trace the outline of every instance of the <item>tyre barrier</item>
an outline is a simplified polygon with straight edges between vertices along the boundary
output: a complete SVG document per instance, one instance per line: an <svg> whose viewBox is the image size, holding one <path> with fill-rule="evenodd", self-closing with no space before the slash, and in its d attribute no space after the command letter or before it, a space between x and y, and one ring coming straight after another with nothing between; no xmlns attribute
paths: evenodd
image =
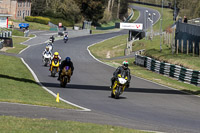
<svg viewBox="0 0 200 133"><path fill-rule="evenodd" d="M181 81L185 83L193 84L197 86L200 86L200 71L197 71L180 66L167 63L158 61L152 58L144 56L139 55L135 55L135 64L146 68L146 69L163 75L174 78L177 80Z"/></svg>

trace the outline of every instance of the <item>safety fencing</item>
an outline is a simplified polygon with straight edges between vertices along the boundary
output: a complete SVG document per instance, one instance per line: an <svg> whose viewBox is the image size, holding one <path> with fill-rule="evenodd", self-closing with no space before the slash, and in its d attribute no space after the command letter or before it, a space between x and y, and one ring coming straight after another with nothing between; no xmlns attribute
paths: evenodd
<svg viewBox="0 0 200 133"><path fill-rule="evenodd" d="M200 56L200 26L184 23L178 21L176 24L177 25L176 28L175 44L176 52L187 53L187 54L189 53L193 53L193 55L196 54L194 55L198 55Z"/></svg>
<svg viewBox="0 0 200 133"><path fill-rule="evenodd" d="M50 27L50 31L58 31L58 26L50 22L48 24Z"/></svg>
<svg viewBox="0 0 200 133"><path fill-rule="evenodd" d="M177 80L187 83L197 85L195 86L200 86L200 71L197 71L180 66L167 63L158 61L152 58L144 56L138 55L136 55L135 58L135 64L140 66L144 67L149 70L166 76L174 78Z"/></svg>
<svg viewBox="0 0 200 133"><path fill-rule="evenodd" d="M12 36L12 31L0 31L0 38L7 38Z"/></svg>
<svg viewBox="0 0 200 133"><path fill-rule="evenodd" d="M13 47L13 42L11 36L12 38L12 31L7 31L4 30L0 31L0 49L4 47Z"/></svg>

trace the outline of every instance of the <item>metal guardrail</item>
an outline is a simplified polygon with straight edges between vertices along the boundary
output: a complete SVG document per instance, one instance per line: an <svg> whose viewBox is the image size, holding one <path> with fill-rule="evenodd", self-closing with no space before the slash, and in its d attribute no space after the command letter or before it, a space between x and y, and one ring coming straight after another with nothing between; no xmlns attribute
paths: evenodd
<svg viewBox="0 0 200 133"><path fill-rule="evenodd" d="M177 80L181 81L185 83L193 84L197 86L200 86L200 71L197 71L180 66L167 63L158 61L152 58L144 56L138 55L136 55L135 58L135 64L140 66L144 67L149 70L157 73L162 74L169 77L175 78Z"/></svg>

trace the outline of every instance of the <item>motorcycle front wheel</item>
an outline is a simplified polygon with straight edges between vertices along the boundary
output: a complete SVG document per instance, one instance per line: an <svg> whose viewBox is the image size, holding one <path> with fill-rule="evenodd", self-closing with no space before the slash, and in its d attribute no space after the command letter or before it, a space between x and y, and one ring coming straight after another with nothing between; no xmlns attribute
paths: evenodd
<svg viewBox="0 0 200 133"><path fill-rule="evenodd" d="M67 76L63 76L65 77L62 77L61 81L60 86L64 88L66 86L67 82L68 81Z"/></svg>
<svg viewBox="0 0 200 133"><path fill-rule="evenodd" d="M51 72L51 76L54 77L55 77L57 71L56 68L53 67L52 71Z"/></svg>
<svg viewBox="0 0 200 133"><path fill-rule="evenodd" d="M115 96L113 93L113 91L111 91L111 98L114 98Z"/></svg>
<svg viewBox="0 0 200 133"><path fill-rule="evenodd" d="M120 92L120 88L121 87L117 86L115 94L115 99L119 99Z"/></svg>

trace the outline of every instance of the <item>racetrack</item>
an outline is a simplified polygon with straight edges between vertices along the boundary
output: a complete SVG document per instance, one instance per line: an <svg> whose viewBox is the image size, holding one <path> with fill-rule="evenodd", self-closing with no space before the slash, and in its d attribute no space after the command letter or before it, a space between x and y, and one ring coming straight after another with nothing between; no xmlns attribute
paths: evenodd
<svg viewBox="0 0 200 133"><path fill-rule="evenodd" d="M68 101L90 109L94 112L108 116L105 120L109 121L118 120L122 119L124 123L121 125L138 129L153 130L167 132L194 132L198 133L200 130L200 101L199 97L186 94L145 80L132 76L130 88L125 91L121 98L117 100L110 97L110 92L109 88L110 84L110 79L115 69L97 61L91 56L87 50L88 46L101 41L118 35L127 34L129 31L123 31L119 32L103 34L83 36L74 38L70 38L66 45L62 40L56 41L54 45L54 51L58 51L63 59L67 56L70 56L74 64L75 69L70 84L65 88L61 88L58 81L54 78L50 77L50 73L47 67L44 67L42 61L42 52L46 46L42 45L36 45L30 47L21 54L25 61L32 69L35 73L42 84L55 93L59 93L62 98ZM142 22L144 12L139 14L142 16L138 20L138 22ZM86 122L88 117L91 117L95 115L87 115L83 118ZM55 113L54 119L62 119L62 113L57 118ZM98 119L94 119L90 118L93 122L98 123ZM144 11L146 9L139 7L138 10ZM110 122L109 124L118 125L115 123ZM47 118L52 119L50 114ZM26 116L25 112L24 116Z"/></svg>

